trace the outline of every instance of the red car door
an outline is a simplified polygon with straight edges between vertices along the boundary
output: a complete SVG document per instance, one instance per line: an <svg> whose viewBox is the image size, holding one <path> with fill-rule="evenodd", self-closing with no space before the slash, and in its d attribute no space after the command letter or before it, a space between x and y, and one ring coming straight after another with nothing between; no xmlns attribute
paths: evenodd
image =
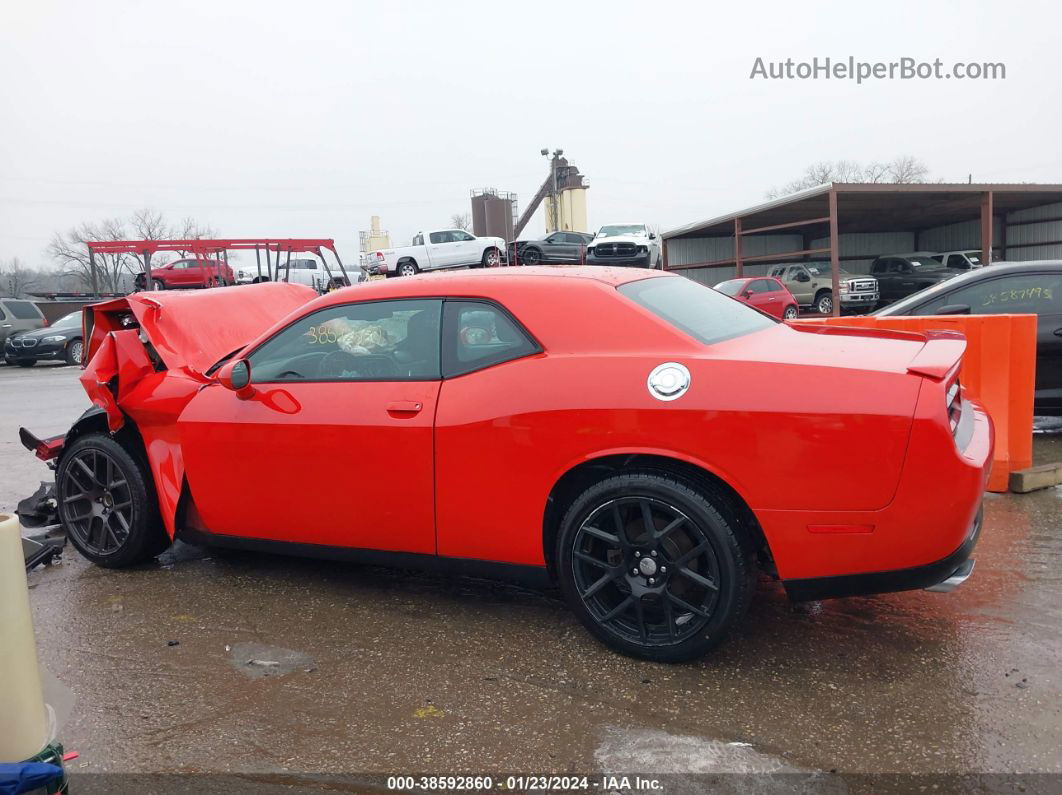
<svg viewBox="0 0 1062 795"><path fill-rule="evenodd" d="M253 394L245 399L215 382L201 390L180 415L178 427L190 491L207 528L217 534L333 546L435 554L433 424L440 384L439 351L440 299L353 303L333 306L297 320L249 354Z"/></svg>
<svg viewBox="0 0 1062 795"><path fill-rule="evenodd" d="M193 285L197 283L198 275L199 271L194 260L180 260L173 263L169 269L170 275L166 280L169 285L181 287L185 287Z"/></svg>
<svg viewBox="0 0 1062 795"><path fill-rule="evenodd" d="M764 312L780 317L781 309L773 310L771 304L781 304L777 293L771 293L769 280L764 278L757 278L749 281L739 294L744 302Z"/></svg>

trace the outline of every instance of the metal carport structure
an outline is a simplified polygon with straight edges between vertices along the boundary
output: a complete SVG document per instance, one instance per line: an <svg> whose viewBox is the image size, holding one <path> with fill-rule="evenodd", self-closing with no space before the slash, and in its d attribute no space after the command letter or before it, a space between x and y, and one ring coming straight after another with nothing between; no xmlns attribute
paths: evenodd
<svg viewBox="0 0 1062 795"><path fill-rule="evenodd" d="M740 211L669 230L663 234L663 267L711 285L734 276L762 275L768 265L783 262L829 261L833 277L834 313L839 312L838 275L842 261L852 273L868 272L870 263L877 255L926 250L980 249L986 265L995 259L1017 260L1062 257L1062 184L942 184L827 183Z"/></svg>

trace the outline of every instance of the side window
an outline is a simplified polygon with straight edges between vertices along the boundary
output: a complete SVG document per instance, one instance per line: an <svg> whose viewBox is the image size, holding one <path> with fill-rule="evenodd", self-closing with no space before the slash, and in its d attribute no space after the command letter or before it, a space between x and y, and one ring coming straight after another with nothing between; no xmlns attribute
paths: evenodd
<svg viewBox="0 0 1062 795"><path fill-rule="evenodd" d="M446 301L444 307L443 340L443 374L447 377L460 375L539 352L540 348L508 314L495 304L477 301Z"/></svg>
<svg viewBox="0 0 1062 795"><path fill-rule="evenodd" d="M6 312L5 314L3 307L2 309L2 305L0 305L0 320L5 320L6 318Z"/></svg>
<svg viewBox="0 0 1062 795"><path fill-rule="evenodd" d="M450 233L454 242L463 242L472 241L476 239L474 236L462 230L456 230Z"/></svg>
<svg viewBox="0 0 1062 795"><path fill-rule="evenodd" d="M769 269L768 274L773 277L782 278L785 271L785 266L774 266Z"/></svg>
<svg viewBox="0 0 1062 795"><path fill-rule="evenodd" d="M763 291L766 292L776 292L780 290L780 286L777 282L772 279L762 279L756 281L762 282L764 286Z"/></svg>
<svg viewBox="0 0 1062 795"><path fill-rule="evenodd" d="M1040 315L1053 315L1062 313L1062 296L1059 291L1062 286L1062 275L1045 273L1011 276L981 281L953 291L948 295L948 304L967 304L972 314L1030 313Z"/></svg>
<svg viewBox="0 0 1062 795"><path fill-rule="evenodd" d="M5 301L5 306L11 313L15 319L22 320L37 320L41 319L42 315L35 305L31 302L18 300Z"/></svg>
<svg viewBox="0 0 1062 795"><path fill-rule="evenodd" d="M439 378L441 299L426 300L400 300L352 303L328 308L297 320L253 352L249 358L253 383L267 383L307 381L368 381L435 380Z"/></svg>
<svg viewBox="0 0 1062 795"><path fill-rule="evenodd" d="M886 273L888 260L878 259L873 262L871 270L871 274L882 274Z"/></svg>
<svg viewBox="0 0 1062 795"><path fill-rule="evenodd" d="M423 236L422 234L417 234L413 239L411 245L416 246L420 246L424 245Z"/></svg>
<svg viewBox="0 0 1062 795"><path fill-rule="evenodd" d="M945 266L958 269L968 269L969 267L968 263L963 255L959 254L954 254L949 256Z"/></svg>
<svg viewBox="0 0 1062 795"><path fill-rule="evenodd" d="M754 293L764 293L770 291L769 283L764 279L754 279L749 284L747 289L752 291Z"/></svg>
<svg viewBox="0 0 1062 795"><path fill-rule="evenodd" d="M450 242L450 237L448 232L430 232L429 237L430 243L435 244Z"/></svg>

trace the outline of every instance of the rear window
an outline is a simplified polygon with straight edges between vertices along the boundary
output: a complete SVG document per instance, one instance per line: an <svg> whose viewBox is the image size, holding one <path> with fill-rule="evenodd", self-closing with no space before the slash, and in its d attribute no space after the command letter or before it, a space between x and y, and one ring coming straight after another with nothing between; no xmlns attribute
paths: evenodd
<svg viewBox="0 0 1062 795"><path fill-rule="evenodd" d="M764 329L778 322L757 311L714 290L684 277L674 276L640 280L622 285L618 288L619 292L683 332L705 344L712 344Z"/></svg>
<svg viewBox="0 0 1062 795"><path fill-rule="evenodd" d="M8 300L3 302L6 309L8 309L15 319L26 320L36 320L41 319L42 315L35 305L31 302L27 301Z"/></svg>

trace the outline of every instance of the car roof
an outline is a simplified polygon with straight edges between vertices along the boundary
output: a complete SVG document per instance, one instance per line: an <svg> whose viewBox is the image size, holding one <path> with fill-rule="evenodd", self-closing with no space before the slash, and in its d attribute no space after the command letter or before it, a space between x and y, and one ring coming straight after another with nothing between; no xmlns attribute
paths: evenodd
<svg viewBox="0 0 1062 795"><path fill-rule="evenodd" d="M615 287L631 282L651 278L685 278L680 276L655 270L635 268L592 266L520 266L423 273L414 276L364 282L329 293L313 302L315 308L352 301L375 300L421 296L425 297L479 295L486 290L492 294L504 292L531 283L554 282L558 287L566 280L597 283Z"/></svg>
<svg viewBox="0 0 1062 795"><path fill-rule="evenodd" d="M952 278L902 299L874 314L885 316L902 313L909 309L918 307L925 302L970 283L1010 275L1017 275L1033 272L1056 271L1062 273L1062 260L1036 260L1032 261L994 263L985 267L964 271Z"/></svg>

